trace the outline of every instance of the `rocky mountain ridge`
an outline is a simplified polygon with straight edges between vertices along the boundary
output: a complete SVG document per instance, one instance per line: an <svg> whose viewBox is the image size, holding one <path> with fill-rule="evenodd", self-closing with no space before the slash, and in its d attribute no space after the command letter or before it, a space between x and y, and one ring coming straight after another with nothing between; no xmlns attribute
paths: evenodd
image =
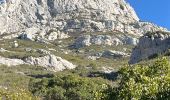
<svg viewBox="0 0 170 100"><path fill-rule="evenodd" d="M57 0L31 0L27 1L17 0L1 0L0 11L0 22L1 22L0 26L1 34L20 33L24 32L29 28L36 28L38 29L37 33L43 33L43 35L47 35L47 34L51 29L55 29L65 33L86 32L91 32L102 31L100 32L109 31L116 31L138 35L142 35L148 31L163 30L167 30L165 29L157 26L151 23L145 22L140 22L138 17L133 9L126 1L122 0L67 0L63 1Z"/></svg>

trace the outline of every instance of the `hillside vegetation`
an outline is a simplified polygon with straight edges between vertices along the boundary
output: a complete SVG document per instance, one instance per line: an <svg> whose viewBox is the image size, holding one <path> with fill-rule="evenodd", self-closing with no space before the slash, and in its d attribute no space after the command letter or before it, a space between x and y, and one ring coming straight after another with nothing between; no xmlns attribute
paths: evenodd
<svg viewBox="0 0 170 100"><path fill-rule="evenodd" d="M34 100L38 99L53 100L123 100L121 99L128 100L132 99L137 100L150 100L154 99L161 100L166 100L170 99L170 64L167 58L163 58L156 60L153 64L149 65L130 65L122 67L118 72L118 76L115 80L114 78L110 79L104 75L92 76L83 76L75 71L66 71L57 73L53 73L49 74L42 71L38 67L36 68L29 66L25 67L27 72L27 75L17 75L16 70L12 70L13 68L1 67L1 75L5 76L5 79L1 78L1 83L5 88L1 87L0 92L0 97L5 98L11 100L22 100L23 97L26 100ZM22 72L23 68L18 66L14 68Z"/></svg>

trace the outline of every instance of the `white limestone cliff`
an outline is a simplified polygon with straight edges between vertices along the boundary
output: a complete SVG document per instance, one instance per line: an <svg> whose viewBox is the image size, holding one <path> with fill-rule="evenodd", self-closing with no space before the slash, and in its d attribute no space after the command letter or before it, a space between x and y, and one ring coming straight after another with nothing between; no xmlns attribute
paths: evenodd
<svg viewBox="0 0 170 100"><path fill-rule="evenodd" d="M46 35L51 28L55 28L59 30L60 31L69 32L67 33L78 32L85 32L90 31L88 32L101 31L120 31L120 32L133 34L140 35L144 34L146 31L165 30L167 30L161 27L159 27L151 23L143 22L139 22L139 19L134 10L125 0L63 0L8 0L1 0L0 7L0 34L20 33L23 32L29 28L33 27L38 28L40 33L43 31Z"/></svg>

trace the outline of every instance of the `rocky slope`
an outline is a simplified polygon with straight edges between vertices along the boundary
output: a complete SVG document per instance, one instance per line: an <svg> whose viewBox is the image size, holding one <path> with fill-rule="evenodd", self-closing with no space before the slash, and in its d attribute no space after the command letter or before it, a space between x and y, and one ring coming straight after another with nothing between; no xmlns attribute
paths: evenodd
<svg viewBox="0 0 170 100"><path fill-rule="evenodd" d="M130 63L133 64L143 60L150 59L157 57L160 55L169 55L170 41L170 32L162 32L159 31L151 33L150 32L144 35L144 36L140 38L139 43L133 50L132 53L130 60Z"/></svg>

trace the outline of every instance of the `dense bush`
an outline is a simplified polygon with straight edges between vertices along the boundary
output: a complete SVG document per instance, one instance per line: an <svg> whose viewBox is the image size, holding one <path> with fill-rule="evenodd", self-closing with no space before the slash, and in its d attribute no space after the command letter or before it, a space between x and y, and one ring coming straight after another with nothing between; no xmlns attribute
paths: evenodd
<svg viewBox="0 0 170 100"><path fill-rule="evenodd" d="M108 100L109 98L110 93L111 89L108 84L106 84L107 82L100 78L89 78L81 77L77 75L62 75L60 76L56 76L52 78L45 78L41 80L37 81L38 80L31 80L30 85L30 89L34 95L40 96L43 97L48 100Z"/></svg>
<svg viewBox="0 0 170 100"><path fill-rule="evenodd" d="M120 70L121 81L118 88L116 89L115 94L117 95L117 99L123 100L132 100L130 99L137 100L146 100L150 99L157 100L170 100L170 64L166 58L162 58L162 59L157 60L153 65L147 66L138 65L125 67Z"/></svg>

